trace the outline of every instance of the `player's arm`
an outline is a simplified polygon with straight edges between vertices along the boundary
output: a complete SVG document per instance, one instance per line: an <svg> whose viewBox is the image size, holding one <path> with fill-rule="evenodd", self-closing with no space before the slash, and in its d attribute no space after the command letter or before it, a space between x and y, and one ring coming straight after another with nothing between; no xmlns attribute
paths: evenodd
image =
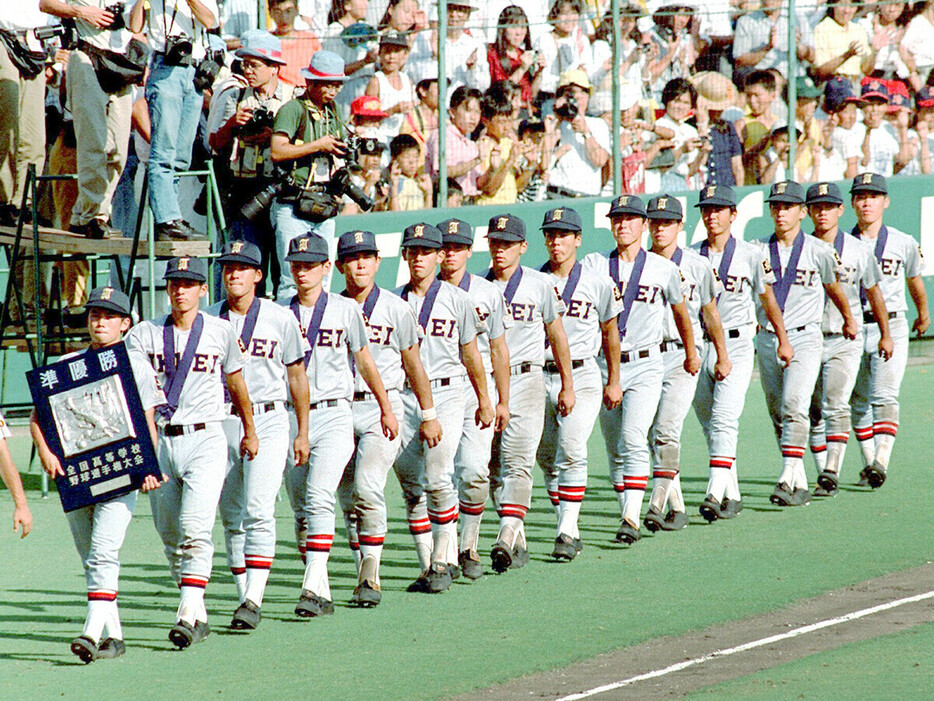
<svg viewBox="0 0 934 701"><path fill-rule="evenodd" d="M622 391L620 385L620 346L618 322L618 315L601 322L601 344L608 371L606 384L603 391L603 402L607 409L613 409L621 403L622 397Z"/></svg>
<svg viewBox="0 0 934 701"><path fill-rule="evenodd" d="M47 443L38 420L38 414L34 409L30 419L30 433L37 450L37 454L44 469L50 478L54 479L59 476L64 476L64 471L57 457L51 450Z"/></svg>
<svg viewBox="0 0 934 701"><path fill-rule="evenodd" d="M158 436L155 418L155 408L151 407L144 410L144 414L154 450L158 444ZM169 479L163 473L161 482L155 475L146 475L143 482L140 487L140 491L147 493L158 488Z"/></svg>
<svg viewBox="0 0 934 701"><path fill-rule="evenodd" d="M858 327L842 288L839 282L824 283L825 290L828 297L840 312L844 319L843 334L847 339L855 339L858 331Z"/></svg>
<svg viewBox="0 0 934 701"><path fill-rule="evenodd" d="M0 477L12 496L14 502L13 523L13 530L15 534L20 529L22 539L32 530L32 515L28 506L25 493L19 473L10 455L6 439L0 438Z"/></svg>
<svg viewBox="0 0 934 701"><path fill-rule="evenodd" d="M684 347L685 355L685 359L683 364L684 370L692 375L696 375L700 368L700 359L697 353L693 334L693 330L688 310L685 302L682 301L671 305L674 320Z"/></svg>
<svg viewBox="0 0 934 701"><path fill-rule="evenodd" d="M794 351L788 339L784 324L782 311L778 304L773 291L771 285L766 285L764 294L759 295L767 320L771 325L779 342L777 354L778 358L787 368L794 356Z"/></svg>
<svg viewBox="0 0 934 701"><path fill-rule="evenodd" d="M468 343L460 345L460 351L461 361L467 371L468 377L478 399L478 407L475 418L477 425L483 428L490 426L494 421L496 417L488 395L488 389L485 372L476 339L472 338Z"/></svg>
<svg viewBox="0 0 934 701"><path fill-rule="evenodd" d="M865 290L866 297L869 302L872 312L880 330L880 337L878 348L881 357L887 360L892 357L894 350L894 345L891 337L888 313L885 303L883 293L877 284Z"/></svg>
<svg viewBox="0 0 934 701"><path fill-rule="evenodd" d="M922 277L919 275L907 278L907 283L909 292L917 311L917 318L913 325L913 331L921 336L926 332L930 325L930 318L927 297Z"/></svg>
<svg viewBox="0 0 934 701"><path fill-rule="evenodd" d="M422 412L422 419L419 430L421 439L426 442L429 448L434 447L439 443L442 437L442 428L438 419L428 378L421 361L419 344L416 344L400 352L403 367L408 383L416 397Z"/></svg>
<svg viewBox="0 0 934 701"><path fill-rule="evenodd" d="M510 416L509 410L510 380L509 350L505 340L505 333L495 338L490 338L491 361L494 379L498 397L496 408L495 431L502 431L508 423Z"/></svg>
<svg viewBox="0 0 934 701"><path fill-rule="evenodd" d="M297 423L297 435L293 444L295 463L299 465L306 463L308 459L310 450L308 440L308 423L310 396L308 380L303 361L299 360L286 366L288 384Z"/></svg>
<svg viewBox="0 0 934 701"><path fill-rule="evenodd" d="M238 369L234 372L226 374L226 382L232 403L235 408L243 426L244 434L240 444L240 456L248 455L250 459L254 459L258 453L259 443L255 430L252 411L252 405L242 371Z"/></svg>
<svg viewBox="0 0 934 701"><path fill-rule="evenodd" d="M398 424L391 407L388 395L383 384L377 368L368 347L364 344L358 351L354 352L354 358L357 370L375 396L380 407L381 415L380 420L384 436L393 441L399 432Z"/></svg>
<svg viewBox="0 0 934 701"><path fill-rule="evenodd" d="M562 386L558 396L558 411L563 416L569 415L573 409L576 399L573 386L572 367L569 345L560 316L556 316L550 323L545 323L545 329L548 340L551 346L561 381Z"/></svg>
<svg viewBox="0 0 934 701"><path fill-rule="evenodd" d="M702 306L701 310L705 327L717 354L717 359L714 372L716 381L721 381L729 375L732 367L731 362L728 357L725 338L721 320L715 299Z"/></svg>

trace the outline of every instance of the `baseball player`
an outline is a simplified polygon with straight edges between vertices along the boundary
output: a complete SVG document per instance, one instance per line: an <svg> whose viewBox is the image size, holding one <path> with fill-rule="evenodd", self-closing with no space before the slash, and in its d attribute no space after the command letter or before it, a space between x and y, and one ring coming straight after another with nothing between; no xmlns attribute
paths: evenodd
<svg viewBox="0 0 934 701"><path fill-rule="evenodd" d="M852 400L852 420L863 460L862 483L878 489L884 483L898 427L899 415L898 393L907 362L909 333L906 316L905 283L918 313L912 330L920 336L929 328L930 320L926 291L921 275L922 259L919 245L912 237L883 223L884 210L889 206L886 181L882 176L872 173L858 174L851 187L852 204L857 217L857 224L851 233L872 246L881 270L880 286L885 302L894 350L889 361L877 352L883 329L871 313L867 302L863 302L864 322L864 350Z"/></svg>
<svg viewBox="0 0 934 701"><path fill-rule="evenodd" d="M823 342L821 368L811 401L811 449L819 470L814 496L834 496L838 490L840 470L850 430L850 400L863 353L863 316L860 296L865 296L872 309L872 317L877 320L881 334L877 346L878 353L885 359L892 357L893 345L889 330L889 319L880 285L881 273L870 246L839 230L838 223L844 211L844 201L838 187L833 183L817 183L808 188L806 202L816 237L835 247L843 269L838 278L858 327L857 339L846 339L842 334L843 319L830 301L826 300L822 322Z"/></svg>
<svg viewBox="0 0 934 701"><path fill-rule="evenodd" d="M529 556L524 529L524 518L531 504L532 468L543 431L545 408L545 385L544 372L546 339L550 345L560 385L554 400L557 413L563 417L570 415L576 404L570 350L560 316L564 311L564 304L548 275L520 265L521 257L527 249L525 222L513 215L504 214L490 218L487 235L491 257L491 267L486 276L504 295L514 324L505 333L510 359L509 423L494 439L491 456L491 469L495 486L494 493L500 517L500 528L491 553L493 570L499 573L528 564Z"/></svg>
<svg viewBox="0 0 934 701"><path fill-rule="evenodd" d="M98 659L112 659L126 654L117 602L119 571L119 552L137 500L137 491L65 513L84 569L87 587L88 608L82 634L71 642L71 651L86 664ZM118 344L131 324L131 307L129 298L119 290L109 287L92 289L87 304L90 347L95 350ZM165 402L165 396L157 384L155 374L145 357L137 352L130 352L132 369L152 440L156 444L155 408ZM51 479L65 474L59 460L50 450L38 422L37 414L33 412L30 428L41 463ZM158 488L161 482L151 475L145 478L141 488L144 493ZM78 357L80 353L65 355L62 360Z"/></svg>
<svg viewBox="0 0 934 701"><path fill-rule="evenodd" d="M573 560L582 548L578 525L579 515L587 484L587 443L602 404L611 409L619 405L623 395L619 383L619 337L617 319L622 303L620 292L607 275L595 274L584 275L582 265L577 259L577 249L581 246L582 230L580 215L572 208L554 208L545 213L542 225L549 260L541 269L560 294L565 310L562 321L570 352L573 385L576 399L572 412L563 415L559 410L558 398L562 385L556 360L551 345L546 343L544 371L545 393L545 416L543 432L536 458L544 473L549 496L557 500L557 531L552 557L564 561ZM596 358L601 349L607 369L607 381L603 384Z"/></svg>
<svg viewBox="0 0 934 701"><path fill-rule="evenodd" d="M602 407L600 417L611 476L621 512L621 525L615 541L631 544L641 539L640 524L641 509L649 473L648 432L656 413L662 389L664 370L660 347L666 322L665 305L670 305L684 349L684 370L690 374L697 374L700 363L693 338L691 322L681 289L681 281L677 266L660 255L642 250L642 234L646 219L646 209L641 199L632 195L622 195L613 200L609 212L612 233L617 245L614 249L605 253L591 253L584 260L584 273L608 274L622 293L622 309L618 318L621 351L620 383L623 393L621 405L611 409Z"/></svg>
<svg viewBox="0 0 934 701"><path fill-rule="evenodd" d="M763 305L759 306L759 330L755 338L761 379L767 405L782 454L782 470L770 500L778 506L795 506L809 504L811 496L803 462L808 437L810 400L820 371L823 341L820 328L824 310L825 293L843 317L842 334L848 338L855 338L857 329L852 313L837 279L839 260L833 247L801 232L801 224L806 213L803 187L793 180L773 184L767 199L775 233L758 241L775 277L773 288L776 300L783 313L783 322L788 340L794 350L792 358L786 364L779 354L780 339L771 325Z"/></svg>
<svg viewBox="0 0 934 701"><path fill-rule="evenodd" d="M253 459L258 455L259 442L255 430L251 404L243 377L243 358L233 326L225 321L199 312L199 300L207 294L207 265L204 259L182 257L169 260L165 275L172 314L138 324L127 334L127 347L146 354L166 395L166 403L159 408L158 460L167 482L151 496L154 523L163 541L172 576L179 586L181 594L176 623L169 632L169 640L181 650L204 640L210 632L203 595L211 574L214 549L211 536L227 463L227 442L222 423L226 415L223 379L244 429L239 451Z"/></svg>
<svg viewBox="0 0 934 701"><path fill-rule="evenodd" d="M342 235L338 242L337 267L344 277L346 288L344 295L359 304L367 330L371 353L390 400L395 416L405 416L401 393L405 381L411 387L422 413L419 434L428 447L435 447L442 438L441 423L430 415L436 412L428 378L421 363L419 347L420 329L411 307L396 295L375 285L375 278L381 261L373 232L352 231ZM360 607L374 607L381 601L379 570L382 551L387 529L387 512L384 493L387 476L399 452L401 435L390 439L382 432L379 404L359 373L355 377L355 390L352 408L355 440L355 451L342 479L339 493L346 518L353 514L361 556L357 585L351 602ZM401 480L407 504L421 496L417 476L408 480L402 475Z"/></svg>
<svg viewBox="0 0 934 701"><path fill-rule="evenodd" d="M307 468L292 463L287 486L294 509L303 509L306 528L306 562L301 594L295 609L296 615L304 619L334 613L327 567L335 529L335 503L338 486L354 450L354 430L351 406L354 394L354 367L378 404L381 431L391 442L398 433L398 424L377 367L369 350L366 327L360 309L354 301L340 295L329 294L323 290L323 281L330 272L327 241L317 234L310 233L291 239L287 258L298 293L290 302L290 308L308 341L305 363L310 390L309 437L309 456Z"/></svg>
<svg viewBox="0 0 934 701"><path fill-rule="evenodd" d="M678 530L686 526L687 520L680 483L680 438L683 424L696 392L698 375L687 372L683 365L683 348L673 314L667 313L661 348L664 372L661 396L649 436L653 461L653 489L644 523L649 531ZM646 207L653 252L673 262L679 269L684 300L691 322L694 341L700 352L702 343L701 321L715 353L714 376L720 381L729 376L731 368L715 297L714 276L709 261L692 250L679 248L677 239L682 228L683 212L680 201L668 194L651 199ZM667 515L662 512L670 498L673 503Z"/></svg>
<svg viewBox="0 0 934 701"><path fill-rule="evenodd" d="M10 455L6 440L11 434L4 418L0 413L0 478L10 493L14 502L13 523L13 532L21 531L21 538L25 538L32 529L32 515L27 503L25 491L23 487L19 472Z"/></svg>
<svg viewBox="0 0 934 701"><path fill-rule="evenodd" d="M228 445L227 473L220 499L220 511L225 530L227 557L238 591L239 605L233 615L231 628L252 631L260 622L263 597L275 552L275 500L282 481L290 440L287 404L290 399L297 419L298 432L291 444L296 464L304 464L308 458L308 382L303 362L306 349L306 342L296 319L288 310L273 302L256 296L256 287L262 280L262 257L258 246L244 241L234 241L225 245L219 259L227 299L205 310L231 323L244 353L243 375L252 403L253 418L263 454L256 460L240 456L241 423L232 411L223 423Z"/></svg>
<svg viewBox="0 0 934 701"><path fill-rule="evenodd" d="M477 407L476 395L468 393L460 440L455 457L455 479L458 491L460 536L458 565L465 578L473 580L483 575L478 546L480 523L490 489L490 458L494 433L502 430L509 420L509 354L504 332L513 324L502 292L485 278L467 273L467 262L472 256L473 230L470 224L457 219L449 219L439 223L437 228L442 232L444 256L440 265L440 279L466 291L474 306L479 320L477 343L486 375L488 396L497 398L495 423L486 427L479 426L475 419Z"/></svg>
<svg viewBox="0 0 934 701"><path fill-rule="evenodd" d="M717 365L720 356L710 336L706 334L702 355L702 364L693 405L707 442L709 454L709 476L705 499L700 506L700 513L708 522L735 517L742 508L737 476L736 457L739 421L754 366L754 338L756 330L756 302L757 298L776 336L779 358L784 362L790 361L794 353L787 339L780 310L772 290L774 276L759 245L732 237L731 226L736 217L737 204L733 190L729 186L711 185L701 190L698 205L707 238L691 248L707 259L714 272L717 304L731 368L730 374L724 378Z"/></svg>

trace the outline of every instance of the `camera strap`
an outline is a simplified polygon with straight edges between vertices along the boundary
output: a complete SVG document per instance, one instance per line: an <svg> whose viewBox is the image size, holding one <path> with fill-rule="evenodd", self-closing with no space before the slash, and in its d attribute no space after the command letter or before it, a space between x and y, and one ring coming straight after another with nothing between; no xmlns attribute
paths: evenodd
<svg viewBox="0 0 934 701"><path fill-rule="evenodd" d="M175 26L175 20L178 10L178 1L175 0L173 10L170 21L166 23L165 0L163 0L163 9L162 16L164 32L164 40L167 44L170 28Z"/></svg>

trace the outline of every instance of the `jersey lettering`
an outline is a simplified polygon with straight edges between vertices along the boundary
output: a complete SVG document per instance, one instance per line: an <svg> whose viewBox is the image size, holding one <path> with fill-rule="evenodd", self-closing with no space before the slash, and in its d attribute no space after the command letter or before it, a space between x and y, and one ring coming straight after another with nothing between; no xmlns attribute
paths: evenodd
<svg viewBox="0 0 934 701"><path fill-rule="evenodd" d="M641 285L640 283L636 297L636 301L648 304L656 304L661 302L663 298L662 289L656 286Z"/></svg>
<svg viewBox="0 0 934 701"><path fill-rule="evenodd" d="M887 276L894 277L899 276L904 265L904 261L897 259L882 258L880 265L882 274Z"/></svg>
<svg viewBox="0 0 934 701"><path fill-rule="evenodd" d="M821 284L821 281L819 271L813 270L807 270L797 269L793 284L796 285L808 287L816 287Z"/></svg>
<svg viewBox="0 0 934 701"><path fill-rule="evenodd" d="M392 326L372 325L368 325L368 339L371 344L385 346L389 346L391 335L394 329Z"/></svg>
<svg viewBox="0 0 934 701"><path fill-rule="evenodd" d="M519 322L530 322L534 320L535 305L533 304L512 303L510 306L511 308L511 315L514 321Z"/></svg>
<svg viewBox="0 0 934 701"><path fill-rule="evenodd" d="M220 356L216 355L200 353L195 353L192 363L191 370L193 372L208 373L213 374L216 370ZM157 373L165 373L165 362L163 354L153 354L148 354L150 361ZM180 354L176 354L176 367L180 360Z"/></svg>
<svg viewBox="0 0 934 701"><path fill-rule="evenodd" d="M590 301L575 300L571 300L567 306L566 316L576 318L587 319L590 315L590 311L595 307Z"/></svg>
<svg viewBox="0 0 934 701"><path fill-rule="evenodd" d="M251 345L249 353L251 357L257 357L261 358L274 359L275 355L275 351L279 342L276 340L271 340L256 338L251 340Z"/></svg>
<svg viewBox="0 0 934 701"><path fill-rule="evenodd" d="M456 328L456 321L452 319L438 319L434 318L430 320L428 332L430 336L453 338Z"/></svg>
<svg viewBox="0 0 934 701"><path fill-rule="evenodd" d="M318 347L340 347L343 343L345 331L344 329L320 329L318 339Z"/></svg>
<svg viewBox="0 0 934 701"><path fill-rule="evenodd" d="M838 268L837 279L841 284L855 285L857 281L857 268L854 266L844 266Z"/></svg>

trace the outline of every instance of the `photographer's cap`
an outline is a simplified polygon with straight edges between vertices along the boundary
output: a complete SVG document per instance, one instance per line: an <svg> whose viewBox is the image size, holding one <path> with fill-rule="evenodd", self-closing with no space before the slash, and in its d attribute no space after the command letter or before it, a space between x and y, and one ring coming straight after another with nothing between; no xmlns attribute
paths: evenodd
<svg viewBox="0 0 934 701"><path fill-rule="evenodd" d="M131 304L128 296L118 289L113 287L106 286L96 288L90 292L88 300L85 305L86 309L97 308L115 312L127 317L131 316Z"/></svg>
<svg viewBox="0 0 934 701"><path fill-rule="evenodd" d="M521 242L526 240L526 227L523 220L511 214L505 214L492 217L489 221L487 238L491 240L495 240L511 242Z"/></svg>
<svg viewBox="0 0 934 701"><path fill-rule="evenodd" d="M315 233L310 232L293 238L289 243L289 248L287 256L285 258L286 262L308 262L312 263L323 262L329 260L328 245L324 238Z"/></svg>
<svg viewBox="0 0 934 701"><path fill-rule="evenodd" d="M619 196L612 201L608 215L610 218L623 215L633 215L645 218L646 214L645 206L641 199L636 195L624 195Z"/></svg>
<svg viewBox="0 0 934 701"><path fill-rule="evenodd" d="M649 202L646 209L646 218L657 220L680 221L683 219L683 209L680 201L676 198L666 194L652 198Z"/></svg>
<svg viewBox="0 0 934 701"><path fill-rule="evenodd" d="M570 69L561 74L559 81L557 85L557 90L569 86L577 86L587 91L591 91L593 87L586 72L581 69Z"/></svg>
<svg viewBox="0 0 934 701"><path fill-rule="evenodd" d="M280 39L265 31L254 32L250 30L242 35L240 48L234 54L239 58L254 57L269 63L284 65L288 62L282 58L282 47Z"/></svg>
<svg viewBox="0 0 934 701"><path fill-rule="evenodd" d="M418 247L430 249L440 249L443 244L443 237L441 231L436 227L430 224L422 222L410 226L405 229L403 234L402 247Z"/></svg>
<svg viewBox="0 0 934 701"><path fill-rule="evenodd" d="M850 190L851 195L863 192L882 194L888 195L886 179L881 175L874 173L861 173L854 178Z"/></svg>
<svg viewBox="0 0 934 701"><path fill-rule="evenodd" d="M459 244L469 246L473 246L473 231L472 226L468 223L458 219L453 218L439 222L438 229L442 232L443 244Z"/></svg>
<svg viewBox="0 0 934 701"><path fill-rule="evenodd" d="M545 213L541 227L543 231L558 230L579 233L582 231L582 224L580 216L576 210L568 207L554 208Z"/></svg>
<svg viewBox="0 0 934 701"><path fill-rule="evenodd" d="M255 244L246 241L239 240L235 241L231 241L224 245L220 256L218 257L217 262L221 264L232 263L238 263L248 265L257 268L262 268L262 258L260 250Z"/></svg>
<svg viewBox="0 0 934 701"><path fill-rule="evenodd" d="M699 201L695 206L699 208L706 207L736 207L737 203L734 191L730 186L724 185L710 185L703 188L700 192Z"/></svg>
<svg viewBox="0 0 934 701"><path fill-rule="evenodd" d="M190 280L202 283L207 282L207 260L200 258L184 256L171 259L168 263L164 277L165 280L176 279Z"/></svg>
<svg viewBox="0 0 934 701"><path fill-rule="evenodd" d="M369 231L355 230L341 235L338 241L337 252L337 256L338 260L342 260L346 257L362 253L372 253L378 255L379 251L376 242L374 233Z"/></svg>
<svg viewBox="0 0 934 701"><path fill-rule="evenodd" d="M810 206L814 204L826 203L840 205L845 204L840 189L835 183L829 182L821 182L812 185L808 188L806 198L806 204Z"/></svg>
<svg viewBox="0 0 934 701"><path fill-rule="evenodd" d="M787 180L775 184L771 187L769 195L765 200L770 204L774 203L799 204L803 205L805 202L805 194L801 185L795 181Z"/></svg>
<svg viewBox="0 0 934 701"><path fill-rule="evenodd" d="M301 74L306 80L313 81L343 82L347 78L344 72L345 68L345 64L343 58L339 55L333 52L326 50L320 50L312 55L308 68L301 70Z"/></svg>

